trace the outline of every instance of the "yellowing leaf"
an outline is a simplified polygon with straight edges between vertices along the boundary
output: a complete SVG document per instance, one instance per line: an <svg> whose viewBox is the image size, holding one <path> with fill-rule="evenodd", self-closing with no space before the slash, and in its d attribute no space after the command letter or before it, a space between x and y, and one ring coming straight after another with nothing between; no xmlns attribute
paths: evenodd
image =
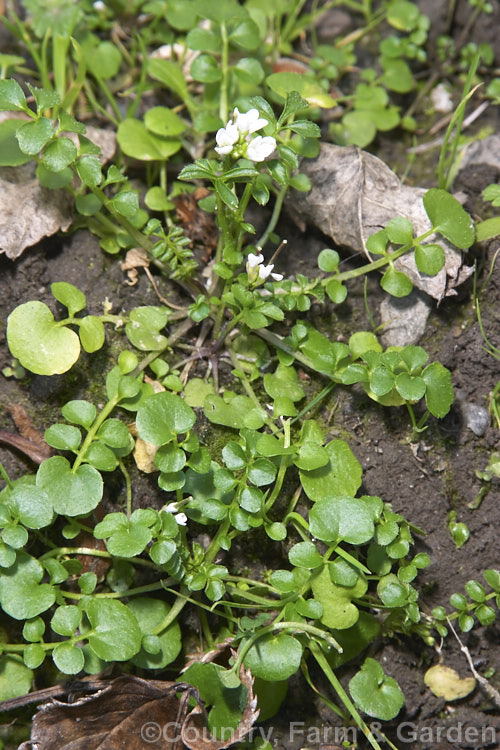
<svg viewBox="0 0 500 750"><path fill-rule="evenodd" d="M453 701L461 699L467 696L474 690L476 683L475 677L470 677L462 679L455 670L447 666L438 664L427 670L424 679L425 683L436 697L442 697L447 701Z"/></svg>

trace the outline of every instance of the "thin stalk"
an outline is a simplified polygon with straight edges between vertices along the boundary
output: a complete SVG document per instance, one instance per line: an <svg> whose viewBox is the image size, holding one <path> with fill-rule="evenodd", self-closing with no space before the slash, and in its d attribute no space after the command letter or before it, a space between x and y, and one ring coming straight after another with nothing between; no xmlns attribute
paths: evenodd
<svg viewBox="0 0 500 750"><path fill-rule="evenodd" d="M157 591L163 588L163 583L172 583L175 579L170 579L163 579L165 580L123 591L113 592L93 593L91 597L102 599L119 599L131 596ZM65 598L79 600L89 595L86 594L66 591L60 590L61 595Z"/></svg>
<svg viewBox="0 0 500 750"><path fill-rule="evenodd" d="M56 557L60 557L72 555L84 555L112 559L113 555L107 551L93 548L81 547L57 547L47 552L40 556L39 560L43 560ZM134 565L138 565L157 570L158 566L151 561L140 559L142 558L134 558L132 561Z"/></svg>
<svg viewBox="0 0 500 750"><path fill-rule="evenodd" d="M342 702L345 706L358 726L361 730L372 747L376 750L382 750L369 728L360 715L338 679L334 673L328 661L317 643L313 642L310 645L310 651L316 660Z"/></svg>
<svg viewBox="0 0 500 750"><path fill-rule="evenodd" d="M120 399L119 395L117 393L103 408L90 428L80 449L74 462L72 469L73 474L76 472L83 460L87 450L91 444L95 437L99 428L116 406Z"/></svg>
<svg viewBox="0 0 500 750"><path fill-rule="evenodd" d="M132 487L131 482L130 475L128 471L125 466L124 462L120 459L118 459L118 465L124 477L126 486L126 511L127 519L130 519L132 512Z"/></svg>
<svg viewBox="0 0 500 750"><path fill-rule="evenodd" d="M274 230L280 216L285 196L288 189L288 185L284 185L279 191L276 198L272 214L268 224L264 232L257 242L256 245L261 248L265 245L270 235Z"/></svg>
<svg viewBox="0 0 500 750"><path fill-rule="evenodd" d="M2 464L0 462L0 474L6 483L9 489L13 489L13 484L8 475L7 472Z"/></svg>
<svg viewBox="0 0 500 750"><path fill-rule="evenodd" d="M176 600L169 611L167 615L158 626L151 630L151 635L158 635L168 628L175 620L187 603L187 599L182 595L185 590L184 588L177 596Z"/></svg>
<svg viewBox="0 0 500 750"><path fill-rule="evenodd" d="M220 27L222 44L221 59L221 81L220 94L219 113L221 120L225 123L227 122L228 112L228 89L229 67L228 61L229 55L229 45L226 24L223 20Z"/></svg>

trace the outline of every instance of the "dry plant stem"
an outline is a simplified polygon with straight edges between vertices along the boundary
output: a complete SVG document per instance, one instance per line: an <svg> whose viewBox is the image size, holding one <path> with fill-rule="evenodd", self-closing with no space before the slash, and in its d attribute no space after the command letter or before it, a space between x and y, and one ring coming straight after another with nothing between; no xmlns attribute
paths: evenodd
<svg viewBox="0 0 500 750"><path fill-rule="evenodd" d="M448 624L468 662L471 672L484 691L497 707L500 708L500 693L489 683L487 679L477 672L474 666L471 655L468 648L462 643L449 617L447 618Z"/></svg>
<svg viewBox="0 0 500 750"><path fill-rule="evenodd" d="M445 136L443 136L426 143L413 147L407 149L407 153L412 153L416 154L423 153L443 145ZM478 119L489 105L489 102L482 102L468 117L464 119L461 129L462 131L469 127L476 119ZM443 128L447 123L448 122L443 122Z"/></svg>
<svg viewBox="0 0 500 750"><path fill-rule="evenodd" d="M85 677L79 680L71 679L61 684L32 692L26 695L0 702L0 712L10 711L33 703L38 703L50 699L83 691L87 692L100 690L109 685L109 680L102 680Z"/></svg>

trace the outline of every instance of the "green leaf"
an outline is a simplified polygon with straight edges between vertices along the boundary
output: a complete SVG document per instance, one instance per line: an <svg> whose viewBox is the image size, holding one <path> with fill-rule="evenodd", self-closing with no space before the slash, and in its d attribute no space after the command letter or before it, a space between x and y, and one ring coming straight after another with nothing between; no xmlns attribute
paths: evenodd
<svg viewBox="0 0 500 750"><path fill-rule="evenodd" d="M388 574L380 579L377 586L377 593L384 605L391 608L404 607L408 600L408 590L406 586L400 582L397 576L393 574Z"/></svg>
<svg viewBox="0 0 500 750"><path fill-rule="evenodd" d="M183 679L198 688L201 698L205 704L212 706L208 714L208 728L213 736L224 736L224 743L228 738L228 729L234 731L240 722L247 698L247 692L236 675L213 663L194 663L183 674Z"/></svg>
<svg viewBox="0 0 500 750"><path fill-rule="evenodd" d="M424 208L434 228L447 239L459 248L466 250L475 242L475 232L473 223L471 218L456 199L445 190L433 188L423 195Z"/></svg>
<svg viewBox="0 0 500 750"><path fill-rule="evenodd" d="M2 79L0 82L0 110L5 111L25 111L28 109L24 93L21 87L17 81L13 79Z"/></svg>
<svg viewBox="0 0 500 750"><path fill-rule="evenodd" d="M75 159L77 155L77 149L72 140L65 137L59 137L58 139L50 143L45 149L43 153L42 160L43 164L47 170L55 172L60 172L70 165Z"/></svg>
<svg viewBox="0 0 500 750"><path fill-rule="evenodd" d="M76 516L88 513L96 507L102 498L103 484L101 476L93 467L86 465L81 465L73 472L69 463L64 457L55 456L46 460L40 465L36 477L36 485L46 493L51 498L54 510L58 514L70 516Z"/></svg>
<svg viewBox="0 0 500 750"><path fill-rule="evenodd" d="M24 665L22 659L16 655L3 655L0 659L0 700L2 701L11 699L29 693L32 687L33 679L33 673L30 668Z"/></svg>
<svg viewBox="0 0 500 750"><path fill-rule="evenodd" d="M52 653L52 657L57 668L65 674L77 674L84 668L84 653L82 649L70 643L61 643L55 647Z"/></svg>
<svg viewBox="0 0 500 750"><path fill-rule="evenodd" d="M430 276L436 275L443 267L445 263L445 256L443 248L439 245L435 244L430 244L426 245L417 245L414 254L415 260L417 267L420 272Z"/></svg>
<svg viewBox="0 0 500 750"><path fill-rule="evenodd" d="M186 38L186 46L188 49L206 52L219 53L222 46L220 35L216 33L211 29L193 28L188 34Z"/></svg>
<svg viewBox="0 0 500 750"><path fill-rule="evenodd" d="M254 58L241 58L232 69L237 78L244 83L250 83L254 85L262 82L265 76L265 72L262 66L258 60Z"/></svg>
<svg viewBox="0 0 500 750"><path fill-rule="evenodd" d="M71 400L62 407L62 414L67 421L83 426L88 429L95 420L97 413L96 407L88 401L82 400Z"/></svg>
<svg viewBox="0 0 500 750"><path fill-rule="evenodd" d="M347 295L347 289L341 282L334 278L333 278L328 281L325 289L328 296L335 304L340 304L346 299Z"/></svg>
<svg viewBox="0 0 500 750"><path fill-rule="evenodd" d="M290 93L295 92L299 94L302 99L306 100L309 105L313 107L329 108L335 105L335 100L327 93L323 89L319 83L314 79L299 73L293 72L281 72L269 75L266 79L266 83L272 91L284 98Z"/></svg>
<svg viewBox="0 0 500 750"><path fill-rule="evenodd" d="M312 542L299 542L290 549L288 556L291 564L297 567L301 567L309 569L313 569L318 567L323 563L323 559Z"/></svg>
<svg viewBox="0 0 500 750"><path fill-rule="evenodd" d="M147 129L157 135L167 137L177 136L183 133L187 128L186 123L172 110L166 107L160 106L151 108L147 111L144 117L144 123Z"/></svg>
<svg viewBox="0 0 500 750"><path fill-rule="evenodd" d="M246 427L254 429L260 429L265 422L266 416L262 409L258 409L250 398L246 396L236 396L231 399L229 403L221 397L213 395L208 395L205 400L204 409L204 414L211 422L239 429Z"/></svg>
<svg viewBox="0 0 500 750"><path fill-rule="evenodd" d="M153 351L163 349L167 342L167 338L158 332L165 327L168 317L168 310L164 307L147 306L133 309L130 315L130 321L126 324L125 328L128 339L134 346L142 351Z"/></svg>
<svg viewBox="0 0 500 750"><path fill-rule="evenodd" d="M416 402L422 398L426 391L426 385L424 379L417 376L413 377L408 373L401 373L395 377L395 388L405 401L412 402Z"/></svg>
<svg viewBox="0 0 500 750"><path fill-rule="evenodd" d="M272 681L286 680L296 673L300 666L303 649L302 644L295 638L284 633L276 634L269 634L259 638L247 653L244 660L245 666L251 670L252 674L265 680Z"/></svg>
<svg viewBox="0 0 500 750"><path fill-rule="evenodd" d="M339 263L340 257L337 251L333 250L329 248L325 248L319 253L318 258L318 267L323 271L329 273L333 273L337 271Z"/></svg>
<svg viewBox="0 0 500 750"><path fill-rule="evenodd" d="M82 617L82 611L76 605L64 605L57 608L51 620L51 626L52 630L60 635L71 637L80 625Z"/></svg>
<svg viewBox="0 0 500 750"><path fill-rule="evenodd" d="M327 465L330 459L329 453L321 444L307 440L301 445L298 457L294 460L294 464L300 469L308 471L312 471Z"/></svg>
<svg viewBox="0 0 500 750"><path fill-rule="evenodd" d="M19 128L16 135L20 150L25 154L34 155L38 154L53 136L55 131L52 123L49 119L42 117L35 121L26 123Z"/></svg>
<svg viewBox="0 0 500 750"><path fill-rule="evenodd" d="M24 124L24 120L14 119L8 119L0 123L0 166L19 166L28 162L31 160L31 155L24 153L19 147L16 134L20 124ZM3 82L0 79L0 84Z"/></svg>
<svg viewBox="0 0 500 750"><path fill-rule="evenodd" d="M177 395L166 392L161 392L150 397L137 413L136 423L139 436L143 439L156 445L162 445L170 441L175 435L187 432L193 427L196 417L194 411Z"/></svg>
<svg viewBox="0 0 500 750"><path fill-rule="evenodd" d="M318 125L308 120L297 120L287 125L287 128L293 132L305 138L319 138L321 134L321 131Z"/></svg>
<svg viewBox="0 0 500 750"><path fill-rule="evenodd" d="M7 326L7 337L11 354L17 358L24 367L34 373L44 375L60 374L68 371L79 358L80 350L80 343L77 334L68 328L57 324L50 310L44 303L37 301L30 301L19 306L9 315Z"/></svg>
<svg viewBox="0 0 500 750"><path fill-rule="evenodd" d="M372 351L381 352L382 348L376 336L372 332L362 331L358 331L351 335L349 342L349 348L352 354L353 359L357 359L367 351Z"/></svg>
<svg viewBox="0 0 500 750"><path fill-rule="evenodd" d="M88 643L94 654L105 661L127 661L133 657L140 651L142 638L142 634L135 615L127 606L116 600L92 599L86 603L85 609L92 628L91 634L88 635Z"/></svg>
<svg viewBox="0 0 500 750"><path fill-rule="evenodd" d="M19 519L24 526L31 529L38 529L46 527L52 522L53 516L53 509L48 495L42 490L34 486L20 484L16 484L10 495L9 504L14 512L18 515Z"/></svg>
<svg viewBox="0 0 500 750"><path fill-rule="evenodd" d="M412 242L413 238L413 227L411 221L405 217L396 217L388 222L385 228L385 230L390 241L395 244L403 245Z"/></svg>
<svg viewBox="0 0 500 750"><path fill-rule="evenodd" d="M310 510L309 514L310 522L310 530L314 537L327 542L335 542L342 540L356 545L363 544L372 539L374 532L373 519L369 509L363 500L347 496L340 496L336 497L323 497L317 500L315 504Z"/></svg>
<svg viewBox="0 0 500 750"><path fill-rule="evenodd" d="M66 307L70 315L73 316L80 311L86 306L86 297L80 290L71 284L66 282L56 282L51 285L51 291L54 297Z"/></svg>
<svg viewBox="0 0 500 750"><path fill-rule="evenodd" d="M90 464L96 469L100 471L113 471L118 464L118 460L114 452L109 448L100 440L94 440L85 452L83 459L85 462Z"/></svg>
<svg viewBox="0 0 500 750"><path fill-rule="evenodd" d="M499 216L485 220L476 224L476 238L478 242L482 242L500 235L500 216Z"/></svg>
<svg viewBox="0 0 500 750"><path fill-rule="evenodd" d="M386 721L392 719L397 715L404 704L404 696L396 681L385 674L382 667L373 658L367 658L359 672L349 681L349 689L352 697L359 708L368 715Z"/></svg>
<svg viewBox="0 0 500 750"><path fill-rule="evenodd" d="M117 134L117 139L121 149L128 156L144 161L150 161L157 160L164 161L181 149L181 141L176 138L164 138L156 135L148 130L143 122L128 117L119 124Z"/></svg>
<svg viewBox="0 0 500 750"><path fill-rule="evenodd" d="M49 583L39 584L44 574L42 565L34 558L21 550L17 555L15 563L9 568L3 570L0 579L0 602L4 611L13 618L17 620L23 620L35 617L50 608L56 599L56 590Z"/></svg>
<svg viewBox="0 0 500 750"><path fill-rule="evenodd" d="M319 575L312 580L312 591L315 599L321 603L323 607L322 624L329 628L343 630L351 627L358 621L359 611L352 599L362 597L367 591L367 582L360 576L354 587L337 586L333 583L326 565Z"/></svg>
<svg viewBox="0 0 500 750"><path fill-rule="evenodd" d="M434 362L427 366L422 373L422 378L426 384L425 399L427 407L434 416L441 418L445 416L449 411L454 399L454 393L452 383L451 373L440 362Z"/></svg>
<svg viewBox="0 0 500 750"><path fill-rule="evenodd" d="M36 175L42 187L46 187L50 189L60 189L69 185L73 179L73 171L68 167L58 172L52 172L47 169L41 161L37 166L36 171Z"/></svg>
<svg viewBox="0 0 500 750"><path fill-rule="evenodd" d="M103 41L91 49L85 59L89 70L97 79L102 79L106 80L115 77L119 71L121 63L122 57L120 50L110 41Z"/></svg>
<svg viewBox="0 0 500 750"><path fill-rule="evenodd" d="M101 162L98 156L92 155L85 155L80 158L76 164L76 170L83 184L89 187L95 187L99 185L103 178L101 167Z"/></svg>
<svg viewBox="0 0 500 750"><path fill-rule="evenodd" d="M150 58L148 64L148 72L151 77L158 80L175 93L184 101L189 100L188 88L183 71L180 65L170 61L157 58Z"/></svg>
<svg viewBox="0 0 500 750"><path fill-rule="evenodd" d="M219 81L223 75L216 59L210 55L205 53L203 53L195 58L191 65L190 72L191 75L194 80L204 83L213 83Z"/></svg>
<svg viewBox="0 0 500 750"><path fill-rule="evenodd" d="M249 18L246 18L236 25L229 35L229 42L238 47L247 50L255 50L261 43L259 29L255 22Z"/></svg>
<svg viewBox="0 0 500 750"><path fill-rule="evenodd" d="M9 525L4 527L1 533L1 537L3 541L6 544L15 549L20 549L25 546L28 540L28 531L22 526L14 524Z"/></svg>
<svg viewBox="0 0 500 750"><path fill-rule="evenodd" d="M89 353L92 353L102 348L105 340L105 332L104 325L101 319L96 316L90 315L84 317L81 321L79 330L79 334L82 346L85 351Z"/></svg>
<svg viewBox="0 0 500 750"><path fill-rule="evenodd" d="M392 296L399 298L404 297L410 294L413 287L412 283L406 274L400 271L397 271L391 263L389 267L382 277L380 284L385 291Z"/></svg>
<svg viewBox="0 0 500 750"><path fill-rule="evenodd" d="M400 58L397 59L381 56L381 64L384 71L382 78L382 83L390 90L402 94L407 93L413 89L414 85L414 79L408 63Z"/></svg>
<svg viewBox="0 0 500 750"><path fill-rule="evenodd" d="M125 189L113 198L111 202L111 205L115 211L129 220L133 220L139 210L139 201L137 192L135 191Z"/></svg>
<svg viewBox="0 0 500 750"><path fill-rule="evenodd" d="M370 112L361 110L355 110L344 115L342 119L342 124L345 130L345 137L348 143L359 147L364 148L372 142L376 135L377 129Z"/></svg>
<svg viewBox="0 0 500 750"><path fill-rule="evenodd" d="M279 364L273 374L269 373L265 374L263 380L264 388L271 398L286 397L295 402L300 400L305 397L305 392L300 384L296 370L292 367Z"/></svg>
<svg viewBox="0 0 500 750"><path fill-rule="evenodd" d="M78 450L82 438L80 430L78 428L71 425L61 424L53 424L44 432L44 438L47 443L58 450L70 450L74 451Z"/></svg>
<svg viewBox="0 0 500 750"><path fill-rule="evenodd" d="M176 659L182 647L182 636L179 624L175 621L159 633L159 650L155 653L147 653L143 647L132 660L135 665L143 669L162 669ZM146 636L154 631L166 620L171 608L169 604L163 600L146 597L139 597L131 600L128 605L128 609L134 614L141 630L142 634Z"/></svg>
<svg viewBox="0 0 500 750"><path fill-rule="evenodd" d="M47 653L43 647L39 644L31 643L24 649L23 656L24 664L30 669L37 669L43 662ZM0 697L1 695L1 688L0 690Z"/></svg>
<svg viewBox="0 0 500 750"><path fill-rule="evenodd" d="M75 203L78 213L84 216L93 216L101 210L102 206L100 198L92 193L89 193L85 195L77 195ZM118 244L116 244L116 248L113 252L119 252L120 248ZM107 249L108 252L112 252L109 249L103 246L103 249Z"/></svg>
<svg viewBox="0 0 500 750"><path fill-rule="evenodd" d="M119 449L127 448L130 441L130 434L126 426L120 419L111 418L104 421L97 432L97 437L107 445L112 448Z"/></svg>
<svg viewBox="0 0 500 750"><path fill-rule="evenodd" d="M354 496L361 483L362 469L347 443L341 439L336 439L324 446L330 459L326 465L312 471L300 470L300 477L304 490L309 498L314 501L343 495Z"/></svg>

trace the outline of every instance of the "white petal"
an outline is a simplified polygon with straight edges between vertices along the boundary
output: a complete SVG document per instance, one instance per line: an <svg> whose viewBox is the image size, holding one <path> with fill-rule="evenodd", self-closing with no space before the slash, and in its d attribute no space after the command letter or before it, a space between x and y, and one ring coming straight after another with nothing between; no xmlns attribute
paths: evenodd
<svg viewBox="0 0 500 750"><path fill-rule="evenodd" d="M168 513L176 513L178 509L178 504L176 503L170 503L166 505L161 509L161 510Z"/></svg>
<svg viewBox="0 0 500 750"><path fill-rule="evenodd" d="M271 273L274 267L274 264L270 264L266 266L259 266L259 277L263 280L267 279Z"/></svg>
<svg viewBox="0 0 500 750"><path fill-rule="evenodd" d="M257 255L253 253L249 253L248 257L247 258L247 265L251 268L252 268L262 263L264 259L264 255L260 254Z"/></svg>
<svg viewBox="0 0 500 750"><path fill-rule="evenodd" d="M219 147L229 146L233 146L237 142L239 138L239 133L238 129L231 119L227 124L225 128L219 129L216 134L216 142Z"/></svg>
<svg viewBox="0 0 500 750"><path fill-rule="evenodd" d="M215 151L220 155L226 155L232 152L233 148L233 146L232 145L229 145L225 146L215 147Z"/></svg>
<svg viewBox="0 0 500 750"><path fill-rule="evenodd" d="M233 114L237 128L241 134L245 134L252 133L264 127L268 124L268 121L259 117L259 113L257 109L252 109L245 113L241 113L240 114L236 107Z"/></svg>
<svg viewBox="0 0 500 750"><path fill-rule="evenodd" d="M182 513L178 513L175 517L175 519L178 525L185 526L187 523L187 518L186 514Z"/></svg>
<svg viewBox="0 0 500 750"><path fill-rule="evenodd" d="M282 274L276 273L271 273L271 277L275 280L277 281L281 281L284 278Z"/></svg>
<svg viewBox="0 0 500 750"><path fill-rule="evenodd" d="M270 136L257 136L248 144L247 151L247 157L254 162L258 162L262 161L271 154L272 154L276 147L276 140Z"/></svg>

